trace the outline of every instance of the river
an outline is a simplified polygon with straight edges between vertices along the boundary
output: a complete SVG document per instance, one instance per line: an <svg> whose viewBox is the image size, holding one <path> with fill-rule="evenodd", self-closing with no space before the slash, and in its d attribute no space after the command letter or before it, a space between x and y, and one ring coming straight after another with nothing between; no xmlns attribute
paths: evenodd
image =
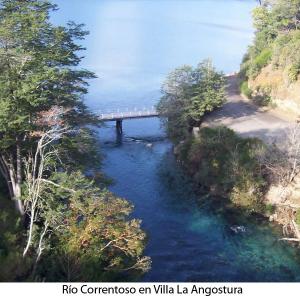
<svg viewBox="0 0 300 300"><path fill-rule="evenodd" d="M148 242L145 253L153 259L152 269L140 280L147 281L300 281L300 266L299 251L278 240L281 236L280 228L265 222L233 217L220 209L209 207L205 201L194 194L189 182L175 162L171 145L160 126L159 119L130 120L123 122L124 133L122 137L116 135L113 122L98 131L104 157L103 171L115 181L111 188L114 193L131 201L135 206L134 217L142 219L142 226L148 235ZM86 98L86 102L91 109L103 112L132 109L148 108L156 104L160 96L160 86L167 73L176 67L185 64L195 64L205 58L212 58L217 68L227 73L238 70L242 57L251 41L253 34L251 23L251 11L256 1L221 0L209 1L157 1L134 1L58 0L59 10L53 18L56 23L64 23L69 20L85 23L91 34L84 43L88 50L82 65L98 74L98 79L91 81L90 92ZM245 232L236 233L230 229L234 225L244 226Z"/></svg>

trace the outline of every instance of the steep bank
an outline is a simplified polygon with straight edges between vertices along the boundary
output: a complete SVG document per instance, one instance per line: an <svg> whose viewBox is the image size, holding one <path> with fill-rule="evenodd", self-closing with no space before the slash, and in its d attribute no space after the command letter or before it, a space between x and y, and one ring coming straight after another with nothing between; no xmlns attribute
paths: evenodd
<svg viewBox="0 0 300 300"><path fill-rule="evenodd" d="M220 204L231 209L234 208L247 214L263 215L273 222L276 222L282 225L284 238L282 239L293 241L300 241L299 225L299 211L300 206L297 187L299 182L297 175L292 182L286 184L282 181L280 182L269 170L270 154L273 150L256 138L242 138L231 130L225 127L201 127L196 137L191 137L180 143L175 147L175 154L192 180L197 191L201 193L206 193L223 199Z"/></svg>
<svg viewBox="0 0 300 300"><path fill-rule="evenodd" d="M152 259L152 269L144 276L143 281L168 282L212 281L216 282L233 281L255 282L260 281L300 281L300 259L298 250L288 246L286 242L278 241L282 236L278 225L251 218L237 218L237 214L232 214L219 208L217 205L213 206L210 197L205 201L194 194L188 176L185 176L172 155L172 145L167 139L163 139L164 133L159 127L158 120L154 119L129 121L126 125L122 143L115 141L115 129L113 124L107 128L100 129L101 137L109 141L102 150L105 156L104 172L114 179L115 184L110 187L113 192L122 197L130 199L135 206L134 215L143 220L142 227L148 234L148 241L146 252ZM245 232L234 232L236 224L245 227ZM153 145L150 149L147 145L150 140ZM144 129L148 123L153 125ZM135 136L136 140L126 138ZM147 139L143 141L146 133Z"/></svg>
<svg viewBox="0 0 300 300"><path fill-rule="evenodd" d="M200 128L193 128L196 135L194 142L186 141L180 144L176 149L178 153L183 151L186 159L185 163L187 168L198 185L206 186L210 192L217 193L222 196L232 197L232 191L237 191L237 186L243 186L244 190L240 190L238 195L234 198L238 205L248 201L247 207L257 206L257 199L252 197L253 202L251 205L251 193L257 194L260 198L260 204L265 208L258 211L271 219L270 220L280 223L283 227L284 234L290 237L299 239L300 235L298 225L296 225L299 214L300 204L300 181L298 175L294 177L292 181L284 184L279 182L269 175L263 162L257 164L262 164L263 174L260 174L265 182L258 192L255 188L255 179L252 183L252 187L248 185L248 192L246 182L241 182L240 177L233 173L233 169L234 161L230 161L233 157L235 149L240 151L241 145L249 141L248 146L243 150L250 151L254 141L248 138L257 138L263 141L266 147L270 147L273 143L284 151L288 148L287 144L291 132L291 128L294 128L295 122L287 119L285 115L278 114L278 112L273 110L264 110L253 104L247 101L241 96L238 86L238 78L235 76L228 77L227 102L220 108L206 116ZM233 130L238 135L234 138L233 134L224 134L222 141L208 145L207 137L203 138L203 134L206 135L204 130L217 128L223 132L227 131L218 126L225 126ZM213 157L207 155L203 155L203 147L215 154L219 152L220 156ZM208 184L207 176L209 175L216 184ZM290 159L296 153L291 153L285 159ZM206 172L203 176L198 172L203 172L206 168ZM228 184L231 180L231 186L228 190ZM190 144L194 145L188 150ZM224 153L228 151L227 157ZM253 156L258 156L258 153Z"/></svg>
<svg viewBox="0 0 300 300"><path fill-rule="evenodd" d="M300 113L300 79L291 82L287 79L286 75L282 69L274 69L273 65L270 64L262 69L258 75L254 78L248 80L248 85L253 94L257 93L261 90L268 90L270 94L271 100L271 105L279 111L289 114L291 118L299 117Z"/></svg>

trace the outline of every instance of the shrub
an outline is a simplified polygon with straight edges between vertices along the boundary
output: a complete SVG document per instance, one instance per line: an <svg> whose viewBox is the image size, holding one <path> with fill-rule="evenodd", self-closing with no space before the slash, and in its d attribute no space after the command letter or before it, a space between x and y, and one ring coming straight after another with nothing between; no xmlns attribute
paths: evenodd
<svg viewBox="0 0 300 300"><path fill-rule="evenodd" d="M240 90L242 94L246 96L247 98L251 99L252 95L252 92L248 85L248 82L247 81L243 81L240 86Z"/></svg>
<svg viewBox="0 0 300 300"><path fill-rule="evenodd" d="M248 74L252 77L256 77L259 73L263 67L267 66L270 61L272 57L272 50L268 49L264 49L264 50L254 58L252 63L250 66L250 74Z"/></svg>
<svg viewBox="0 0 300 300"><path fill-rule="evenodd" d="M297 81L298 77L300 73L300 63L293 65L289 68L288 72L288 76L291 81L294 82L292 81Z"/></svg>
<svg viewBox="0 0 300 300"><path fill-rule="evenodd" d="M274 53L273 62L276 66L281 68L282 70L286 72L290 81L296 81L300 72L300 31L292 31L287 34L280 35L275 42L274 47Z"/></svg>
<svg viewBox="0 0 300 300"><path fill-rule="evenodd" d="M200 131L200 138L194 138L181 145L180 157L187 169L191 174L196 185L200 187L205 187L215 194L229 198L234 205L242 207L249 211L262 211L264 206L262 200L263 193L266 182L260 172L260 165L256 158L258 150L262 144L259 140L250 138L241 138L230 129L225 127L218 127L214 128L202 128Z"/></svg>
<svg viewBox="0 0 300 300"><path fill-rule="evenodd" d="M276 209L276 208L273 204L267 203L269 204L266 204L265 208L265 212L267 215L271 215L275 213Z"/></svg>
<svg viewBox="0 0 300 300"><path fill-rule="evenodd" d="M252 93L252 98L255 104L259 106L267 106L271 105L272 99L270 93L271 95L271 89L268 87L260 87Z"/></svg>
<svg viewBox="0 0 300 300"><path fill-rule="evenodd" d="M265 48L261 50L260 49L256 49L256 47L249 47L248 54L244 56L243 62L242 62L241 66L240 75L245 79L251 78L255 78L259 73L263 67L267 66L271 61L272 57L272 50L269 48Z"/></svg>
<svg viewBox="0 0 300 300"><path fill-rule="evenodd" d="M299 225L300 227L300 209L298 209L296 213L295 220L298 226Z"/></svg>

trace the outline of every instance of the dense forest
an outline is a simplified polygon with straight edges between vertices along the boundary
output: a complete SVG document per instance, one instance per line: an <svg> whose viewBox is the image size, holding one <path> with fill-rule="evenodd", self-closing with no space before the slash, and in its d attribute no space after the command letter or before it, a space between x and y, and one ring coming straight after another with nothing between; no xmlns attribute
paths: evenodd
<svg viewBox="0 0 300 300"><path fill-rule="evenodd" d="M83 95L87 93L88 81L96 76L91 72L80 68L83 48L78 43L88 33L81 24L70 23L65 27L53 25L50 21L50 15L58 8L48 1L30 0L1 0L0 5L0 167L1 174L0 207L0 268L5 271L0 273L0 281L77 281L124 280L125 276L137 276L150 268L150 258L142 256L146 237L140 226L140 220L130 218L133 207L127 200L118 198L107 190L108 179L101 173L101 155L94 132L91 128L102 125L83 103Z"/></svg>

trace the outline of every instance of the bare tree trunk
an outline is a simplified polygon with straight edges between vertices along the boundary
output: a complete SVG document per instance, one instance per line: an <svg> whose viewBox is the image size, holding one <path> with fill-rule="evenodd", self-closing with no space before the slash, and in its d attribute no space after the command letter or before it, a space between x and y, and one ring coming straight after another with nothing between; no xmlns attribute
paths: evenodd
<svg viewBox="0 0 300 300"><path fill-rule="evenodd" d="M1 154L0 157L0 172L5 180L6 183L9 191L10 198L13 199L14 196L12 187L11 182L9 178L9 172L7 166L4 159Z"/></svg>
<svg viewBox="0 0 300 300"><path fill-rule="evenodd" d="M23 205L21 199L21 195L22 173L22 166L20 146L19 144L17 147L17 163L16 161L17 169L15 166L14 160L12 154L8 155L4 153L1 154L0 159L0 171L6 182L9 191L10 197L15 203L16 208L20 215L24 215L24 210Z"/></svg>
<svg viewBox="0 0 300 300"><path fill-rule="evenodd" d="M46 147L54 141L60 139L67 129L62 129L53 129L43 134L37 144L35 153L30 153L24 161L24 165L25 183L27 187L28 195L24 200L24 204L27 214L30 219L28 230L27 242L23 252L23 257L26 256L33 243L34 224L40 218L39 213L43 212L43 199L41 195L44 187L50 184L61 187L59 185L49 180L44 179L47 162L50 157L55 157L57 154L56 150L51 150ZM39 260L43 250L43 242L49 226L48 222L42 218L38 222L44 222L44 229L41 233L39 230L36 234L40 236L37 252L36 264ZM22 175L20 169L18 169L19 175Z"/></svg>
<svg viewBox="0 0 300 300"><path fill-rule="evenodd" d="M34 222L35 212L35 208L34 208L31 210L30 223L28 231L28 236L26 245L23 252L23 257L25 257L31 245L32 239L33 228Z"/></svg>
<svg viewBox="0 0 300 300"><path fill-rule="evenodd" d="M23 204L21 200L21 195L22 175L22 165L21 152L21 148L19 138L17 138L16 145L16 182L15 195L16 207L20 214L23 215L24 215L24 211Z"/></svg>

